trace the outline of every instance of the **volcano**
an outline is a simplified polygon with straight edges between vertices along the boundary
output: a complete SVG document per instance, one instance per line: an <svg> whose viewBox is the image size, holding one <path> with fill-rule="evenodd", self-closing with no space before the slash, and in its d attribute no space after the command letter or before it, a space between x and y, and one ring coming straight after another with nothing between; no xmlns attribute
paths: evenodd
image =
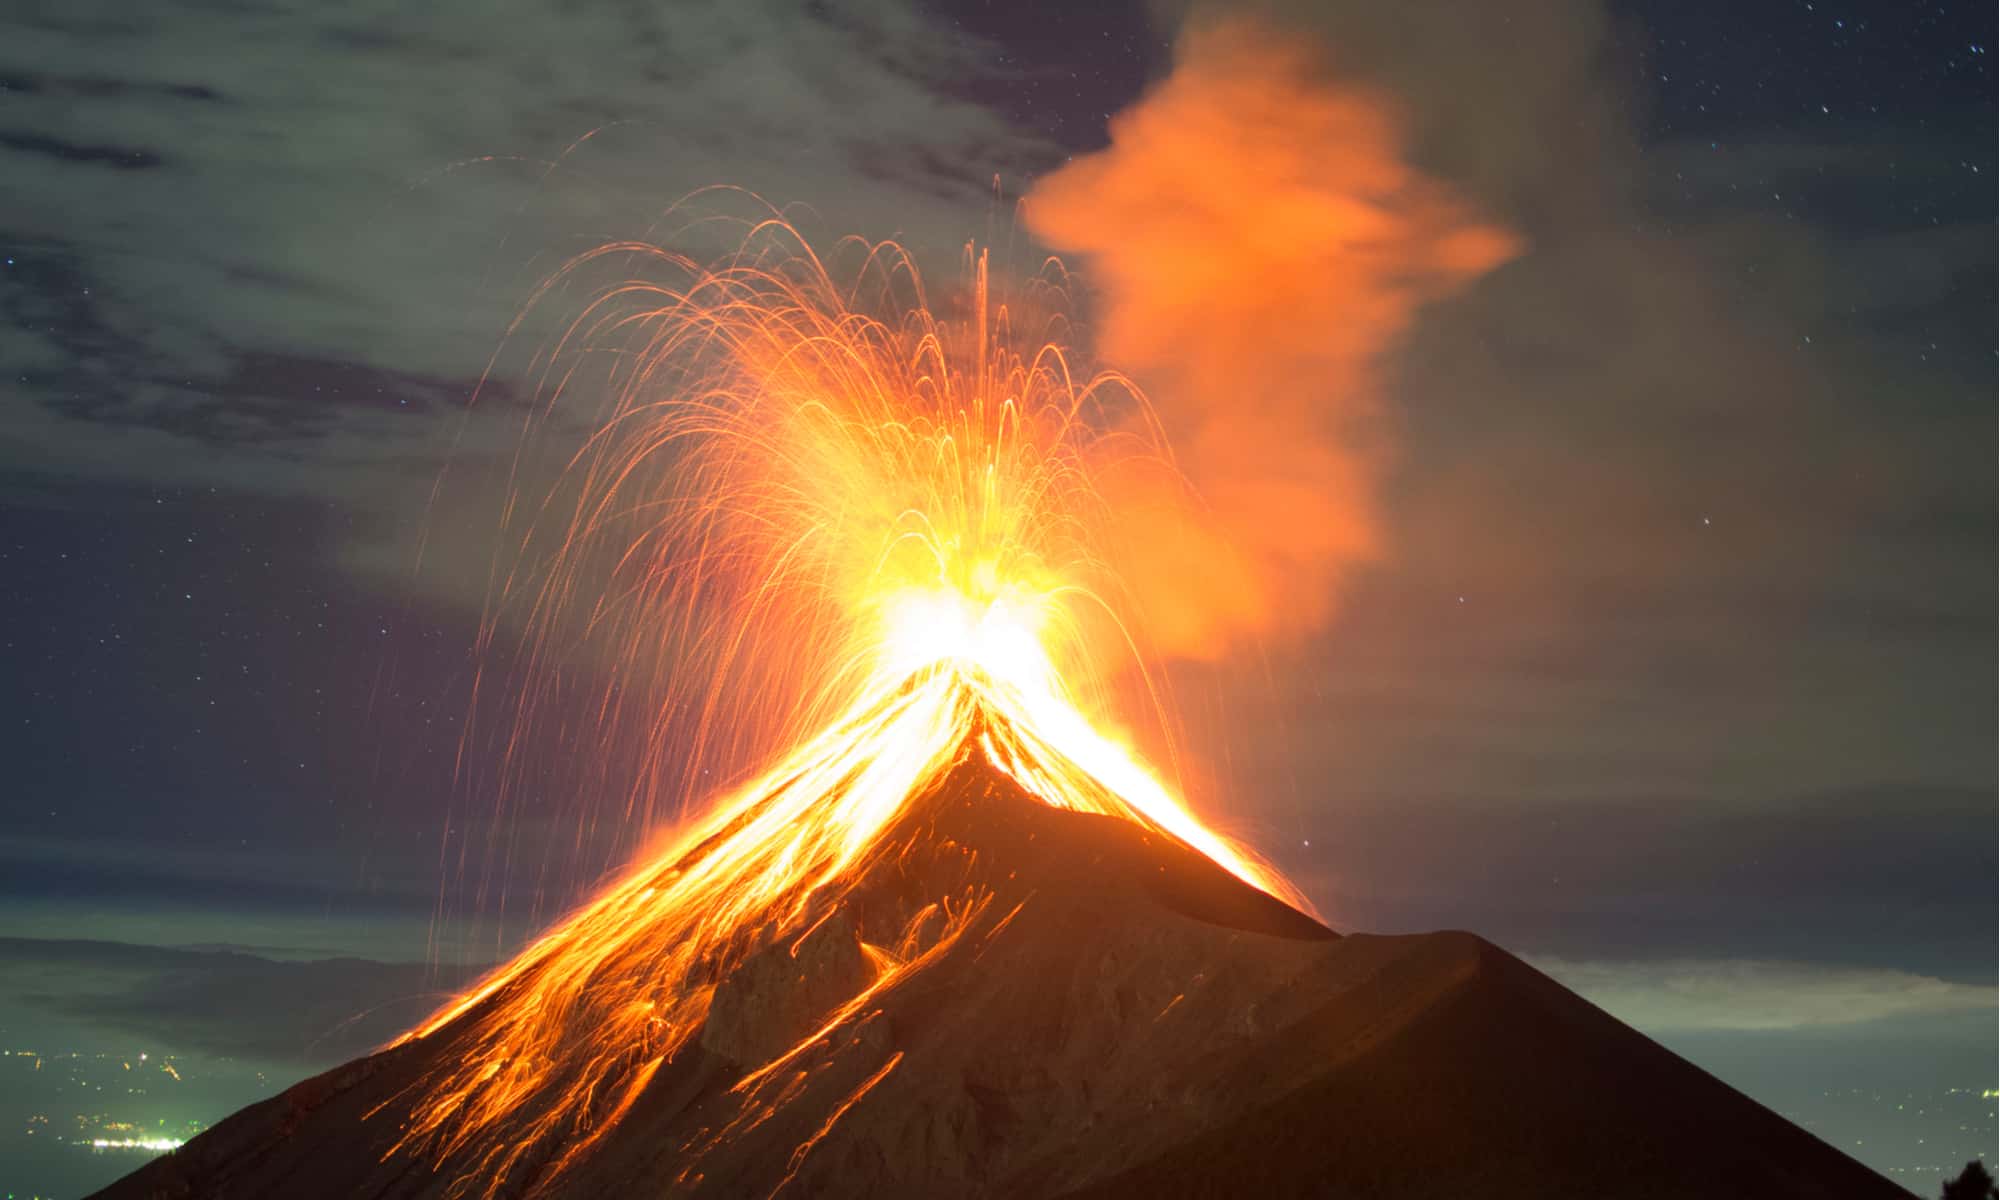
<svg viewBox="0 0 2000 1200"><path fill-rule="evenodd" d="M669 1054L640 1051L602 1066L582 1117L559 1129L531 1092L496 1118L489 1137L442 1144L411 1137L436 1086L468 1052L482 1053L481 1024L519 997L508 983L476 993L431 1029L244 1110L101 1192L101 1197L792 1196L1894 1197L1901 1189L1607 1015L1504 951L1472 934L1339 935L1167 833L1116 817L1048 805L995 765L975 733L851 861L804 927L754 939L703 981L700 1025Z"/></svg>

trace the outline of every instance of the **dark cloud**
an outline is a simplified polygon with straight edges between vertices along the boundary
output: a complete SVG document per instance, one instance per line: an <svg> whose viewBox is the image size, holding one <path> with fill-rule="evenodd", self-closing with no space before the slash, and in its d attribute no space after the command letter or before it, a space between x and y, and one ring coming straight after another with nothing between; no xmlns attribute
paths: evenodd
<svg viewBox="0 0 2000 1200"><path fill-rule="evenodd" d="M213 848L214 843L175 846L158 840L122 842L12 837L0 840L0 904L19 904L44 896L86 896L99 903L142 904L150 898L173 896L181 903L218 910L323 912L336 896L348 912L373 910L383 915L428 911L438 892L434 881L405 861L394 874L376 871L370 879L357 879L351 866L333 857L296 852Z"/></svg>
<svg viewBox="0 0 2000 1200"><path fill-rule="evenodd" d="M1357 805L1322 823L1315 835L1322 872L1312 879L1333 917L1363 929L1417 930L1467 922L1525 952L1561 959L1811 961L1848 968L1901 969L1973 983L1990 978L1996 923L1990 900L1996 866L1992 796L1983 790L1880 786L1722 806L1701 798L1657 797L1600 803L1411 803Z"/></svg>
<svg viewBox="0 0 2000 1200"><path fill-rule="evenodd" d="M143 170L162 166L162 160L159 156L147 150L101 144L80 144L27 133L0 132L0 150L26 156L43 156L71 164L99 165L121 170Z"/></svg>
<svg viewBox="0 0 2000 1200"><path fill-rule="evenodd" d="M22 94L50 94L86 98L138 96L192 101L219 102L225 99L212 89L200 85L142 82L97 76L60 76L25 71L0 78L0 91Z"/></svg>

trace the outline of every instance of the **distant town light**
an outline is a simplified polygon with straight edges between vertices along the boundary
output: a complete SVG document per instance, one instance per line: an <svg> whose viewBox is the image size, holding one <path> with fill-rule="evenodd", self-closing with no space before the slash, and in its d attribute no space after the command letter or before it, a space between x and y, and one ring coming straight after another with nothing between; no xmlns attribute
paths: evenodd
<svg viewBox="0 0 2000 1200"><path fill-rule="evenodd" d="M157 1152L165 1152L179 1149L183 1144L182 1139L166 1138L137 1137L112 1139L104 1138L92 1139L89 1144L94 1149L104 1150L111 1149L136 1149Z"/></svg>

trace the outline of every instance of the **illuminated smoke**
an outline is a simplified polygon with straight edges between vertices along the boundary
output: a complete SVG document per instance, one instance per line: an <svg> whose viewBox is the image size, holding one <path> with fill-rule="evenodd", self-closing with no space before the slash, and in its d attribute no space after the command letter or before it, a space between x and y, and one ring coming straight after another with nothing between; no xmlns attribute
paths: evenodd
<svg viewBox="0 0 2000 1200"><path fill-rule="evenodd" d="M1379 96L1326 81L1308 51L1271 30L1238 22L1206 25L1184 36L1172 75L1111 123L1112 145L1042 178L1025 200L1024 221L1047 245L1078 258L1100 300L1098 349L1105 361L1140 377L1175 452L1175 463L1126 457L1102 475L1108 507L1124 524L1118 563L1162 653L1215 659L1246 637L1302 635L1328 620L1346 571L1382 553L1377 491L1389 449L1381 364L1426 303L1452 295L1517 253L1517 242L1406 162L1394 109Z"/></svg>

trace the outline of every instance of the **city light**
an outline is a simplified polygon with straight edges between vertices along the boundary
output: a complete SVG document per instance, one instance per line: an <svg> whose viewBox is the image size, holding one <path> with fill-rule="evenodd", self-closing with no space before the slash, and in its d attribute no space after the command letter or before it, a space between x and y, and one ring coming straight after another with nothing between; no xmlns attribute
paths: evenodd
<svg viewBox="0 0 2000 1200"><path fill-rule="evenodd" d="M135 1149L156 1152L164 1152L178 1149L184 1144L182 1139L137 1137L116 1139L100 1138L92 1139L89 1143L91 1148L100 1150L115 1149Z"/></svg>

